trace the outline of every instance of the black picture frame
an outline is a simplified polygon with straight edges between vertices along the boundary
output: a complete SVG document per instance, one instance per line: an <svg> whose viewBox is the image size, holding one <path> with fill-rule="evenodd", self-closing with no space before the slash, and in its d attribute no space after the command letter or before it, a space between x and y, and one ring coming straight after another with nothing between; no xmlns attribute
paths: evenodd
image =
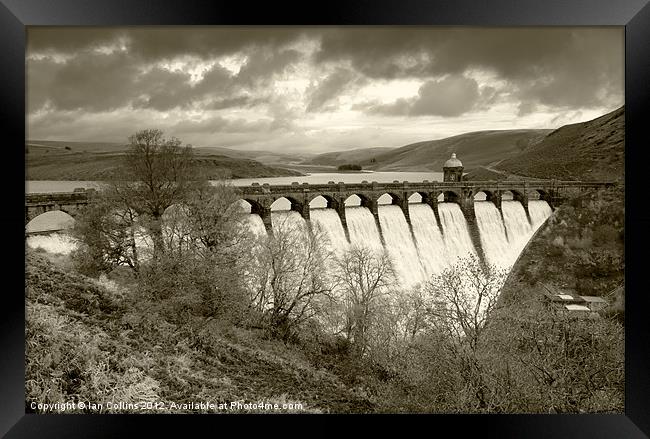
<svg viewBox="0 0 650 439"><path fill-rule="evenodd" d="M4 124L5 174L10 187L4 191L5 209L0 219L7 236L3 272L11 282L5 282L0 333L2 352L0 357L0 433L9 438L28 437L106 437L135 435L135 430L162 430L167 433L189 435L196 427L207 427L215 434L226 434L225 423L232 424L228 430L241 433L250 427L259 427L264 435L281 425L307 420L309 426L276 430L281 433L308 433L326 426L335 431L340 429L338 421L353 419L372 426L394 426L404 433L408 427L431 434L449 430L455 436L472 432L484 436L539 438L559 437L578 438L640 438L650 436L650 323L647 291L644 287L644 257L649 244L650 213L643 210L646 186L643 179L650 146L650 132L645 119L650 101L650 7L647 0L545 0L496 0L481 2L469 0L444 1L402 0L398 2L340 1L293 5L270 2L259 5L240 2L189 0L0 0L0 51L2 63L0 87L0 110ZM159 415L43 415L25 414L24 365L24 296L20 296L20 286L24 284L24 261L15 256L25 247L22 219L17 217L25 197L19 186L11 184L24 178L24 154L19 146L25 139L25 26L46 25L246 25L266 24L299 25L464 25L472 26L593 25L625 26L626 183L626 394L624 415L587 414L583 415L441 415L400 417L300 416L270 416L258 417Z"/></svg>

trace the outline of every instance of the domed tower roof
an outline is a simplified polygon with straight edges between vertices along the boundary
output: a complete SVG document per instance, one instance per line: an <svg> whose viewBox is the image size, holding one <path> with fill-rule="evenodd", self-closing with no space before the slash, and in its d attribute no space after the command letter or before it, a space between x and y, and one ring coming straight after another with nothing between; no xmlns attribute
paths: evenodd
<svg viewBox="0 0 650 439"><path fill-rule="evenodd" d="M447 160L444 164L444 168L451 167L461 167L463 166L461 161L456 158L456 154L452 152L451 157L451 158Z"/></svg>

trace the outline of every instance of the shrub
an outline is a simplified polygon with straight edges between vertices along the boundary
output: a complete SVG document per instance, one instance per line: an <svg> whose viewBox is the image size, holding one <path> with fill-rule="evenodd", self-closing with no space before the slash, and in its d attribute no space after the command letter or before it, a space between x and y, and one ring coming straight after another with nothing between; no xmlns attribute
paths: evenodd
<svg viewBox="0 0 650 439"><path fill-rule="evenodd" d="M222 267L210 258L180 258L173 255L164 255L155 265L143 266L137 289L137 299L157 303L162 316L169 322L177 324L186 322L190 316L211 317L235 323L243 321L247 307L247 294L230 267Z"/></svg>
<svg viewBox="0 0 650 439"><path fill-rule="evenodd" d="M337 170L344 171L349 170L353 170L357 171L362 170L362 166L357 164L345 164L338 166Z"/></svg>

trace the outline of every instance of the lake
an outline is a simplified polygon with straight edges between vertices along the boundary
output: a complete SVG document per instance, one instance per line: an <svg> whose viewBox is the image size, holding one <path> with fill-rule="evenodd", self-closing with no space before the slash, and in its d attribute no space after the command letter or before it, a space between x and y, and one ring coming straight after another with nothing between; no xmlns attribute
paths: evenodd
<svg viewBox="0 0 650 439"><path fill-rule="evenodd" d="M246 186L256 182L260 184L283 185L295 182L302 183L321 184L331 182L359 183L363 181L385 183L389 183L395 180L401 181L420 182L424 180L435 181L443 181L443 172L414 172L380 171L376 172L368 171L367 172L351 173L315 173L303 176L235 179L231 182L237 186ZM96 188L100 185L95 181L25 181L25 187L26 193L72 192L76 188Z"/></svg>

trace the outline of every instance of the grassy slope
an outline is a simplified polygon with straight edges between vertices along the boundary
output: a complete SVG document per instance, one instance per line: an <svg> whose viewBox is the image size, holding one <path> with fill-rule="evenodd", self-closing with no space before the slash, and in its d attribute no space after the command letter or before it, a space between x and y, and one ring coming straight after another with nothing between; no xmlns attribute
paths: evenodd
<svg viewBox="0 0 650 439"><path fill-rule="evenodd" d="M197 319L180 326L169 323L152 309L139 309L127 289L109 289L85 277L55 266L41 255L29 252L26 259L27 359L26 371L27 401L53 402L79 400L97 402L114 400L127 402L150 401L176 402L207 401L217 403L243 400L247 402L301 402L309 412L363 412L372 410L372 403L346 385L335 375L311 364L302 352L278 342L265 340L252 331L220 324L214 320Z"/></svg>
<svg viewBox="0 0 650 439"><path fill-rule="evenodd" d="M495 167L511 173L543 178L598 180L624 180L624 145L625 123L624 106L614 111L591 121L564 126L552 132L539 143L515 157L503 161Z"/></svg>
<svg viewBox="0 0 650 439"><path fill-rule="evenodd" d="M315 157L305 161L305 164L310 164L332 166L337 166L343 164L355 164L368 161L377 156L390 151L394 148L378 147L373 148L364 148L332 152L320 154Z"/></svg>
<svg viewBox="0 0 650 439"><path fill-rule="evenodd" d="M376 156L376 162L371 164L369 160L361 164L375 170L390 171L414 171L441 170L444 163L450 156L452 152L457 153L467 171L482 165L488 165L502 158L515 156L542 138L549 130L505 130L503 131L484 131L467 133L453 137L437 140L421 142L405 146Z"/></svg>
<svg viewBox="0 0 650 439"><path fill-rule="evenodd" d="M308 160L314 155L310 153L281 153L270 151L248 150L236 150L228 148L218 147L196 147L195 151L200 154L212 155L216 154L236 158L244 158L259 161L266 164L275 165L280 165L284 166L292 164L296 164Z"/></svg>
<svg viewBox="0 0 650 439"><path fill-rule="evenodd" d="M26 157L27 164L26 171L28 180L101 180L109 178L115 170L121 166L121 161L127 147L121 144L30 141L27 145L28 153ZM196 150L196 157L202 168L215 176L226 176L232 178L265 177L303 175L297 171L268 166L252 159L231 157L225 155L212 153L205 150Z"/></svg>

